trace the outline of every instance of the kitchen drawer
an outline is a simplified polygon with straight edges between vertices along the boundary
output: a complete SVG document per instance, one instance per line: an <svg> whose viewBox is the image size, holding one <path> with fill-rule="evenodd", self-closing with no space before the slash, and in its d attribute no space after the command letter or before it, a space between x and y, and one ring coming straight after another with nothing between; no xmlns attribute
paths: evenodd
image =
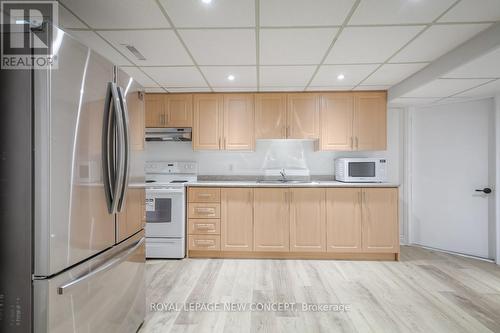
<svg viewBox="0 0 500 333"><path fill-rule="evenodd" d="M220 203L188 203L188 218L215 219L220 219Z"/></svg>
<svg viewBox="0 0 500 333"><path fill-rule="evenodd" d="M207 234L220 235L220 219L189 219L188 224L188 230L189 234L195 234L202 235Z"/></svg>
<svg viewBox="0 0 500 333"><path fill-rule="evenodd" d="M193 187L189 188L188 197L189 202L206 203L220 203L220 188L191 188Z"/></svg>
<svg viewBox="0 0 500 333"><path fill-rule="evenodd" d="M220 251L220 236L216 235L189 235L189 247L188 245L189 250L202 251Z"/></svg>

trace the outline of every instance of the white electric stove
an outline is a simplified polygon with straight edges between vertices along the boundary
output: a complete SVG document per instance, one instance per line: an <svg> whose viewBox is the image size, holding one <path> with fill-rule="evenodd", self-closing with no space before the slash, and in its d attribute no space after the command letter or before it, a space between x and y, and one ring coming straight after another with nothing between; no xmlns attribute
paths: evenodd
<svg viewBox="0 0 500 333"><path fill-rule="evenodd" d="M197 162L179 162L161 161L159 162L146 162L145 170L146 188L146 258L184 258L186 253L186 248L185 187L186 183L197 181Z"/></svg>

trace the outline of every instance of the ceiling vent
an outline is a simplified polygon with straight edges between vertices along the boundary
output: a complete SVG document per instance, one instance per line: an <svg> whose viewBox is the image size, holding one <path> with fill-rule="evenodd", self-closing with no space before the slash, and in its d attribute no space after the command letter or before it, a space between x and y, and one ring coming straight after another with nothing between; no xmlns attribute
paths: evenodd
<svg viewBox="0 0 500 333"><path fill-rule="evenodd" d="M139 60L146 60L146 58L133 46L129 45L125 45L126 48Z"/></svg>

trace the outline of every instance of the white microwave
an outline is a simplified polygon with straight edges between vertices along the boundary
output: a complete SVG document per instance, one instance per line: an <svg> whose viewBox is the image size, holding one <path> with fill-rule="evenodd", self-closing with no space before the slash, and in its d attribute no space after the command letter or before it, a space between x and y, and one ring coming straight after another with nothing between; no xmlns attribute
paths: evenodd
<svg viewBox="0 0 500 333"><path fill-rule="evenodd" d="M386 159L382 158L340 158L335 160L335 180L343 182L387 182L387 176Z"/></svg>

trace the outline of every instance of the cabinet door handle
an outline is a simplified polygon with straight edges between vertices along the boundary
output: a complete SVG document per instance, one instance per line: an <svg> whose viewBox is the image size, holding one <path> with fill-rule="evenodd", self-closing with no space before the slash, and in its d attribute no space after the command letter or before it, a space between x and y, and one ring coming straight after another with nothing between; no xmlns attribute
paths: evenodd
<svg viewBox="0 0 500 333"><path fill-rule="evenodd" d="M350 138L350 145L351 149L354 149L354 140L352 135Z"/></svg>
<svg viewBox="0 0 500 333"><path fill-rule="evenodd" d="M170 112L167 112L167 124L170 124Z"/></svg>
<svg viewBox="0 0 500 333"><path fill-rule="evenodd" d="M286 126L286 132L285 130L286 134L286 138L290 137L289 136L289 131L290 133L289 128L289 126Z"/></svg>
<svg viewBox="0 0 500 333"><path fill-rule="evenodd" d="M355 148L358 149L359 147L359 141L357 135L355 138Z"/></svg>
<svg viewBox="0 0 500 333"><path fill-rule="evenodd" d="M205 197L203 198L210 197L213 195L209 193L199 193L198 196L201 197Z"/></svg>
<svg viewBox="0 0 500 333"><path fill-rule="evenodd" d="M221 139L219 136L218 141L218 148L221 149Z"/></svg>

